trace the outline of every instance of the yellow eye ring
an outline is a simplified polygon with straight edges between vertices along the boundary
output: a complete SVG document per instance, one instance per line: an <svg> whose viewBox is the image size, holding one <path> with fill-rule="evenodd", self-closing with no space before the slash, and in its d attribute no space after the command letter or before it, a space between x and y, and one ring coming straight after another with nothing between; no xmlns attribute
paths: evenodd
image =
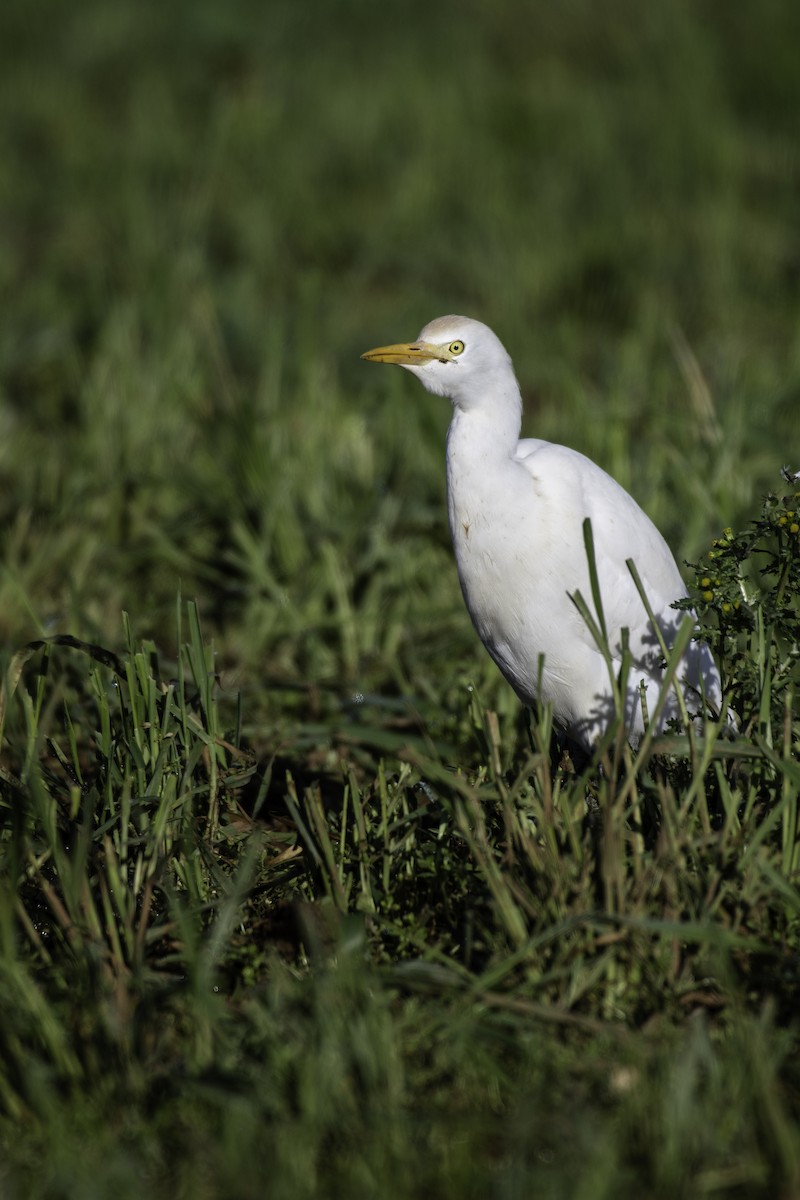
<svg viewBox="0 0 800 1200"><path fill-rule="evenodd" d="M457 356L463 352L465 348L464 344L461 340L456 340L450 344L449 349L450 354Z"/></svg>

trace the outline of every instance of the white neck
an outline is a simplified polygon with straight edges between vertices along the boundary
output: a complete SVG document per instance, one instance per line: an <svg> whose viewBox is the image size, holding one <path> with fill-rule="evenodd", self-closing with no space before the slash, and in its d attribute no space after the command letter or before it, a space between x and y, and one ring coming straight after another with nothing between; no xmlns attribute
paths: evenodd
<svg viewBox="0 0 800 1200"><path fill-rule="evenodd" d="M448 431L447 440L448 460L457 444L461 455L467 455L475 461L513 456L519 439L522 415L522 400L516 380L512 375L507 383L494 393L491 399L483 399L479 405L462 404L459 398L455 398L452 418Z"/></svg>

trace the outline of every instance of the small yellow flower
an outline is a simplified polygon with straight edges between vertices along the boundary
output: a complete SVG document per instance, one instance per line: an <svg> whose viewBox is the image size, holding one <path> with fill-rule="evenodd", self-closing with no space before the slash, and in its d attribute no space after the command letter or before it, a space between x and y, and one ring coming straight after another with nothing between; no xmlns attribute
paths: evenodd
<svg viewBox="0 0 800 1200"><path fill-rule="evenodd" d="M731 612L731 604L728 602L724 602L721 607L723 614L727 614Z"/></svg>
<svg viewBox="0 0 800 1200"><path fill-rule="evenodd" d="M700 588L708 588L712 582L708 576L704 576L700 581Z"/></svg>
<svg viewBox="0 0 800 1200"><path fill-rule="evenodd" d="M714 593L712 589L707 589L702 592L702 599L707 602L713 600Z"/></svg>
<svg viewBox="0 0 800 1200"><path fill-rule="evenodd" d="M789 533L796 534L800 530L800 526L797 522L793 522L789 528Z"/></svg>

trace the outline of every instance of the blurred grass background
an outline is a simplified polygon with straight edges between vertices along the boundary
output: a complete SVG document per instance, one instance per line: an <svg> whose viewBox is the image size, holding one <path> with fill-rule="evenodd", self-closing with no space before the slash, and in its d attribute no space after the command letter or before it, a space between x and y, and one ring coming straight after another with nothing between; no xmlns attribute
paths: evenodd
<svg viewBox="0 0 800 1200"><path fill-rule="evenodd" d="M135 632L176 658L175 597L196 598L226 695L237 693L247 743L310 776L347 758L334 736L359 711L369 726L345 763L367 776L412 732L465 765L477 755L466 708L470 683L513 730L519 710L476 641L462 606L446 528L443 440L450 412L400 372L376 371L358 360L366 347L411 337L433 316L458 311L490 323L512 354L526 401L524 433L562 441L592 456L638 498L683 560L697 558L721 528L748 521L785 460L797 469L800 389L800 7L791 0L764 0L756 9L724 0L544 4L267 0L74 0L4 0L0 14L0 635L5 659L32 637L66 633L122 650L124 609ZM365 1195L393 1174L399 1194L473 1194L472 1160L453 1149L475 1121L486 1156L503 1159L475 1112L501 1111L502 1069L522 1052L507 1029L469 1046L475 1069L450 1093L442 1082L463 1069L463 1046L439 1016L422 1017L413 1003L396 1016L408 1077L435 1080L434 1107L445 1114L417 1171L403 1156L416 1134L389 1029L390 1003L343 958L342 974L300 987L292 967L271 976L262 1011L243 999L245 1035L206 998L221 1062L240 1061L245 1039L268 1040L286 1072L278 1129L325 1152L337 1090L312 1106L317 1079L291 1035L295 1017L327 1062L323 1013L363 1013L375 1059L358 1065L358 1037L345 1033L346 1123L361 1085L411 1122L376 1132L376 1159L337 1161L330 1187L357 1179ZM651 1154L653 1194L678 1195L682 1129L698 1137L705 1106L724 1122L725 1094L705 1033L694 1025L654 1055L656 1087L642 1108L637 1071L597 1049L606 1082L581 1074L581 1047L525 1042L526 1096L558 1077L546 1145L575 1137L594 1173L579 1195L642 1195L636 1163ZM183 1188L256 1195L263 1176L240 1157L273 1102L218 1108L213 1077L179 1099ZM51 1140L50 1175L36 1195L135 1194L115 1134L90 1109L84 1134L109 1151L94 1194L41 1081L33 1080ZM757 1024L734 1036L729 1062L763 1044L762 1073L746 1102L769 1108L786 1180L797 1166L773 1083L786 1048ZM697 1195L775 1186L754 1150L754 1165L698 1176ZM276 1194L311 1195L318 1186L271 1132ZM163 1160L162 1129L143 1123L134 1173ZM205 1107L224 1122L217 1165L208 1166L207 1126L184 1112ZM555 1190L579 1185L576 1162L559 1173L517 1176ZM527 1125L512 1116L502 1144L525 1157ZM741 1107L724 1136L745 1145ZM496 1195L521 1195L501 1170ZM584 1114L576 1134L566 1115L576 1104ZM658 1146L662 1123L678 1141ZM449 1192L432 1169L445 1161Z"/></svg>
<svg viewBox="0 0 800 1200"><path fill-rule="evenodd" d="M480 317L497 330L513 356L526 398L526 432L567 442L594 457L638 497L683 557L696 555L714 531L743 517L792 451L800 393L797 49L800 24L794 5L769 0L756 20L723 3L593 4L450 6L280 3L12 3L3 8L0 97L0 230L3 572L0 599L3 638L10 644L43 628L118 637L120 606L148 633L170 626L176 579L222 632L234 658L262 665L271 656L308 679L358 673L376 656L385 674L395 653L410 672L408 633L462 622L444 523L442 441L449 413L394 373L370 371L357 357L370 344L413 335L431 317L450 310ZM391 613L358 622L348 651L323 627L341 575L351 603L367 605L375 573ZM461 655L473 644L450 630Z"/></svg>

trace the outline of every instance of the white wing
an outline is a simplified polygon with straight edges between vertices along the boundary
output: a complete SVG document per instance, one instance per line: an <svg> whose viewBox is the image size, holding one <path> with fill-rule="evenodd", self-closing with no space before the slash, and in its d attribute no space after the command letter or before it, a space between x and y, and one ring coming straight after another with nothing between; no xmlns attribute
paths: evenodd
<svg viewBox="0 0 800 1200"><path fill-rule="evenodd" d="M635 669L631 684L635 690L643 678L651 711L661 687L661 653L659 642L627 565L628 558L634 561L648 600L667 644L671 645L686 613L672 608L672 603L688 594L673 556L660 532L635 501L616 481L590 460L572 449L534 439L520 441L515 458L531 477L543 505L559 514L564 524L564 542L586 558L580 529L586 516L591 520L600 595L612 654L617 658L622 628L627 628ZM691 711L701 708L696 696L703 692L714 708L721 702L720 678L707 645L694 641L685 654L680 675ZM594 612L587 563L582 565L581 595ZM596 646L591 632L582 621L579 635L588 644ZM631 723L636 724L636 697L630 696ZM575 564L565 570L565 578L575 578ZM676 715L676 704L671 704L667 715Z"/></svg>
<svg viewBox="0 0 800 1200"><path fill-rule="evenodd" d="M633 635L646 621L646 611L626 564L629 558L634 561L654 613L672 626L680 625L680 615L669 607L673 601L686 596L686 589L670 549L656 527L630 495L610 476L585 456L568 448L534 439L519 441L515 458L531 477L541 502L563 522L565 543L585 560L580 564L584 587L580 588L588 605L593 608L582 531L583 519L590 518L602 602L609 636L616 635L626 626ZM574 563L569 575L575 577L576 567Z"/></svg>

